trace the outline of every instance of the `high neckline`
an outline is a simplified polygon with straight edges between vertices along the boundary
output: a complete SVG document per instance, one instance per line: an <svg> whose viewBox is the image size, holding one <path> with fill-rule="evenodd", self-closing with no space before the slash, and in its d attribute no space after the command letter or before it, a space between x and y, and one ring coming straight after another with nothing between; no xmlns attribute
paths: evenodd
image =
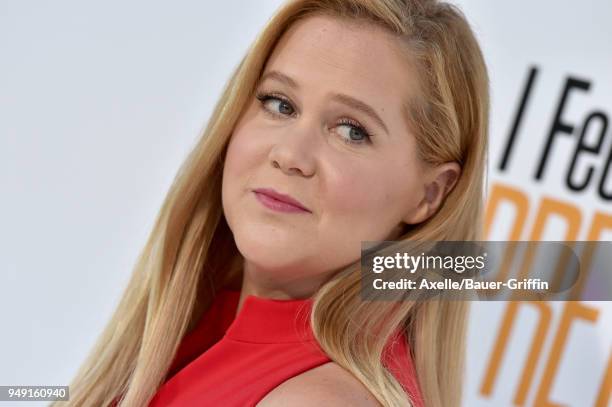
<svg viewBox="0 0 612 407"><path fill-rule="evenodd" d="M312 308L312 298L300 299L271 299L250 294L245 297L241 308L230 323L229 320L224 337L230 340L254 343L289 343L315 341L309 322L310 315ZM232 315L236 313L240 296L240 290L224 288L219 294L229 302Z"/></svg>

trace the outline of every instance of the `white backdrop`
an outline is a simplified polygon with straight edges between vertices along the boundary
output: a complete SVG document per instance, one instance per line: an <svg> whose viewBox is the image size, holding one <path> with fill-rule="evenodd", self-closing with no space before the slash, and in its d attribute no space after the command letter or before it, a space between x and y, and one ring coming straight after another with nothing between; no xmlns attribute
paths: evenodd
<svg viewBox="0 0 612 407"><path fill-rule="evenodd" d="M281 1L232 1L125 2L110 0L96 4L64 0L54 2L5 0L0 3L0 194L0 319L3 325L0 345L0 385L67 385L112 313L173 177L209 116L225 81L258 31ZM604 134L599 154L582 153L573 179L582 180L591 165L594 177L582 191L570 191L564 180L585 117L597 110L609 119L612 112L612 3L606 0L574 1L517 1L457 0L480 38L490 71L492 90L490 185L515 189L529 198L529 210L521 239L529 239L541 200L547 197L577 208L581 215L576 240L586 240L595 215L612 217L611 202L597 193L612 143L612 124ZM585 305L598 315L595 321L574 320L554 374L544 374L565 304L550 304L552 322L536 360L523 405L594 406L606 371L610 374L611 303L594 303ZM468 370L465 406L512 406L539 314L534 307L522 307L496 376L487 372L507 303L475 303L470 326ZM568 77L590 83L588 90L572 88L563 111L562 121L575 127L574 133L556 135L541 182L533 178ZM531 66L538 69L505 171L498 168ZM495 215L490 239L505 240L514 221L512 207L503 207ZM553 217L542 240L562 240L564 221ZM593 123L588 136L594 145L601 123ZM491 392L481 391L485 379L495 376ZM612 168L603 189L612 195ZM597 239L611 240L612 229L608 226ZM541 378L552 377L548 388Z"/></svg>

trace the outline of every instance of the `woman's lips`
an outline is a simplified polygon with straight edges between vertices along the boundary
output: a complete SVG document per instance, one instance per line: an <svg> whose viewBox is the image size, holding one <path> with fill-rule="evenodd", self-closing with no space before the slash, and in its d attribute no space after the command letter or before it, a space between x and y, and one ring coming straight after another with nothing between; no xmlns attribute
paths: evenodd
<svg viewBox="0 0 612 407"><path fill-rule="evenodd" d="M299 203L293 204L295 203L286 201L294 199L280 194L272 190L257 189L253 191L258 201L268 208L276 211L288 213L298 213L311 212Z"/></svg>

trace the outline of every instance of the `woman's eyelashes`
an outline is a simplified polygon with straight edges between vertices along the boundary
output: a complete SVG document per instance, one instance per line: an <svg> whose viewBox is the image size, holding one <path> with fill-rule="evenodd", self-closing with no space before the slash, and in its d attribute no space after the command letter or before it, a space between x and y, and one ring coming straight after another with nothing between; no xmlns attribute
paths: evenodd
<svg viewBox="0 0 612 407"><path fill-rule="evenodd" d="M295 110L289 100L283 96L277 94L267 93L259 93L255 96L260 102L265 112L267 112L277 117L281 117L290 116L294 114Z"/></svg>
<svg viewBox="0 0 612 407"><path fill-rule="evenodd" d="M273 117L282 119L294 116L296 112L290 100L281 94L261 92L256 94L256 98L260 101L263 111ZM345 129L344 131L338 130L336 131L345 143L358 145L363 144L371 144L371 138L373 135L363 126L355 120L348 118L341 118L336 125L336 129Z"/></svg>

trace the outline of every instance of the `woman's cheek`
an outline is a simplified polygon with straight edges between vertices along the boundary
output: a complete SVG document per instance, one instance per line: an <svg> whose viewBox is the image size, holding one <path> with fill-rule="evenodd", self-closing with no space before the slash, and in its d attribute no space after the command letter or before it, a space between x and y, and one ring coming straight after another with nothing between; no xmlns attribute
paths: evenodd
<svg viewBox="0 0 612 407"><path fill-rule="evenodd" d="M334 186L330 189L334 210L340 214L348 214L357 212L363 214L368 211L380 201L380 195L384 193L381 187L381 182L370 178L365 171L354 168L344 171L341 179L338 179Z"/></svg>
<svg viewBox="0 0 612 407"><path fill-rule="evenodd" d="M228 149L227 158L226 162L229 167L230 174L234 176L249 170L254 165L258 158L257 157L263 155L258 149L258 145L256 139L257 135L252 133L250 138L246 133L234 133Z"/></svg>

